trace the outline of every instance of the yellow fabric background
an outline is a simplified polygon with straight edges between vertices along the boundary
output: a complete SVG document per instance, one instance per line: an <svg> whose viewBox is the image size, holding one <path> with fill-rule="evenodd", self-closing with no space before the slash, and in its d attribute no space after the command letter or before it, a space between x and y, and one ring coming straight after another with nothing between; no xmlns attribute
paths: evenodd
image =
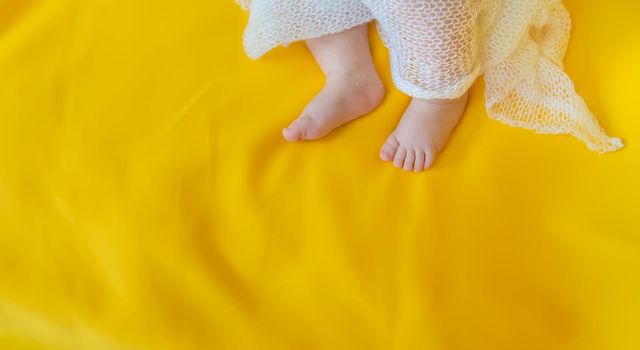
<svg viewBox="0 0 640 350"><path fill-rule="evenodd" d="M322 77L303 44L277 49L256 63L243 56L240 37L247 17L231 0L1 0L0 5L0 349L545 349L616 350L640 348L640 147L640 98L636 95L640 73L640 5L630 0L568 0L574 21L573 37L566 63L577 88L610 134L623 138L627 146L620 152L600 156L569 136L540 136L486 119L480 82L474 88L469 111L433 170L420 174L405 173L377 159L379 148L409 100L391 86L386 51L372 33L374 56L390 93L380 109L315 143L285 144L279 133L321 86Z"/></svg>

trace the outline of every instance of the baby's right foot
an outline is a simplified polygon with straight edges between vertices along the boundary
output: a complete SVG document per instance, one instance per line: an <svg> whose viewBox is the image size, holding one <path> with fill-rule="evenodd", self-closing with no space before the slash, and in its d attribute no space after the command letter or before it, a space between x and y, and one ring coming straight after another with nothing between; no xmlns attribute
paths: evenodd
<svg viewBox="0 0 640 350"><path fill-rule="evenodd" d="M313 140L324 136L334 129L343 124L353 120L370 112L380 104L384 96L384 87L373 67L356 70L329 73L323 88L307 106L299 117L283 130L283 135L285 139L292 142L304 140Z"/></svg>

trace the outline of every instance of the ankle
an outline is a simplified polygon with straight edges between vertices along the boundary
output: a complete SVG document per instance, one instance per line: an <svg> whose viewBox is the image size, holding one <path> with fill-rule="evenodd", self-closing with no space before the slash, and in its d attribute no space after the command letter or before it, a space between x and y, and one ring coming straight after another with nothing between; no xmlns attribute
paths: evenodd
<svg viewBox="0 0 640 350"><path fill-rule="evenodd" d="M363 66L347 66L325 71L324 74L327 81L331 80L332 81L345 82L343 81L352 82L364 82L368 83L370 82L379 81L379 78L375 68L371 67Z"/></svg>

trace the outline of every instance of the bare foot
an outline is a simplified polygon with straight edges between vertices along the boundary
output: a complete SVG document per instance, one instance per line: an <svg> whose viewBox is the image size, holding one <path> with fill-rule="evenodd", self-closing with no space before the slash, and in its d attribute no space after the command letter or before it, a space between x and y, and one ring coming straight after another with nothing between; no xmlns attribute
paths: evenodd
<svg viewBox="0 0 640 350"><path fill-rule="evenodd" d="M283 130L283 135L285 139L292 142L304 140L311 140L323 137L338 126L353 120L370 112L380 104L384 96L384 87L374 70L367 69L362 71L336 72L328 74L323 88L307 106L299 117Z"/></svg>
<svg viewBox="0 0 640 350"><path fill-rule="evenodd" d="M398 125L388 138L382 148L380 154L381 159L388 162L393 161L394 166L405 170L419 172L431 166L437 153L441 151L446 145L450 135L461 118L465 110L468 99L468 92L461 97L453 100L427 100L414 98L406 110Z"/></svg>

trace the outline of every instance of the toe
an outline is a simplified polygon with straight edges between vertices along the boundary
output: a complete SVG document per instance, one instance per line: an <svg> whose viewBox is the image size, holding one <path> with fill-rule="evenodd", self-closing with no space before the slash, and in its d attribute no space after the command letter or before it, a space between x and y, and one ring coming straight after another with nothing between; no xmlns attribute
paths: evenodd
<svg viewBox="0 0 640 350"><path fill-rule="evenodd" d="M424 169L429 169L432 165L434 161L435 157L435 152L432 150L426 150L425 154Z"/></svg>
<svg viewBox="0 0 640 350"><path fill-rule="evenodd" d="M416 172L420 172L424 169L425 159L425 153L421 150L416 148L415 153L415 161L413 170Z"/></svg>
<svg viewBox="0 0 640 350"><path fill-rule="evenodd" d="M394 160L393 162L395 167L399 168L403 166L405 159L405 158L407 151L405 147L401 145L400 145L395 155Z"/></svg>
<svg viewBox="0 0 640 350"><path fill-rule="evenodd" d="M291 123L287 128L283 129L283 135L286 140L292 142L300 141L305 139L311 125L311 119L304 115L298 118Z"/></svg>
<svg viewBox="0 0 640 350"><path fill-rule="evenodd" d="M415 153L413 148L408 148L407 150L407 154L405 158L404 165L403 169L406 171L409 171L413 170L414 166L415 157Z"/></svg>
<svg viewBox="0 0 640 350"><path fill-rule="evenodd" d="M382 147L381 151L380 152L380 158L385 161L388 162L393 160L395 156L397 150L398 144L397 140L394 135L390 135Z"/></svg>
<svg viewBox="0 0 640 350"><path fill-rule="evenodd" d="M292 126L288 126L290 127L285 128L282 130L282 134L285 140L291 142L300 141L299 132L297 129L292 128Z"/></svg>
<svg viewBox="0 0 640 350"><path fill-rule="evenodd" d="M300 141L302 138L302 131L299 124L298 120L293 121L288 127L283 129L282 132L283 136L287 141L292 142Z"/></svg>

